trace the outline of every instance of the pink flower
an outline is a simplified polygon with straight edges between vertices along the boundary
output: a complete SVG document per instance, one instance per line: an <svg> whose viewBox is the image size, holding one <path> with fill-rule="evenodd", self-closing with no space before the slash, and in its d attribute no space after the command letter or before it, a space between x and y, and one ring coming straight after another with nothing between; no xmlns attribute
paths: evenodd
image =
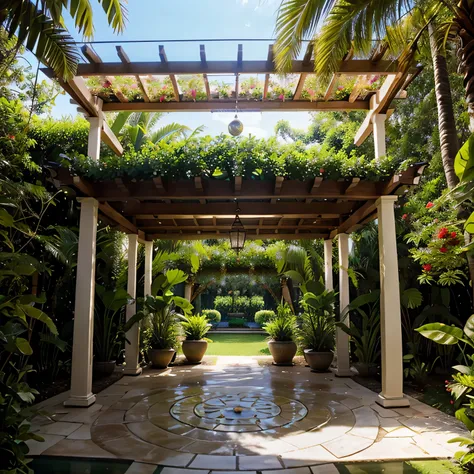
<svg viewBox="0 0 474 474"><path fill-rule="evenodd" d="M311 89L310 89L307 91L310 96L314 96L315 95L315 91Z"/></svg>
<svg viewBox="0 0 474 474"><path fill-rule="evenodd" d="M325 170L324 168L320 168L319 172L322 174L326 171Z"/></svg>
<svg viewBox="0 0 474 474"><path fill-rule="evenodd" d="M431 201L427 203L425 207L427 208L425 209L431 209L434 205Z"/></svg>
<svg viewBox="0 0 474 474"><path fill-rule="evenodd" d="M163 95L162 95L159 100L161 102L163 102L165 100L165 96Z"/></svg>
<svg viewBox="0 0 474 474"><path fill-rule="evenodd" d="M408 218L408 213L407 215L406 213L402 215L402 219L405 220Z"/></svg>
<svg viewBox="0 0 474 474"><path fill-rule="evenodd" d="M279 99L283 101L285 97L284 98L284 94L280 94L279 97Z"/></svg>
<svg viewBox="0 0 474 474"><path fill-rule="evenodd" d="M137 84L132 84L131 87L131 89L137 89L138 88Z"/></svg>
<svg viewBox="0 0 474 474"><path fill-rule="evenodd" d="M101 85L105 88L110 88L112 85L110 81L107 80Z"/></svg>
<svg viewBox="0 0 474 474"><path fill-rule="evenodd" d="M251 84L250 87L250 89L255 89L256 85L257 84Z"/></svg>
<svg viewBox="0 0 474 474"><path fill-rule="evenodd" d="M191 96L193 99L194 101L196 98L196 91L197 90L193 89L191 91Z"/></svg>
<svg viewBox="0 0 474 474"><path fill-rule="evenodd" d="M342 86L338 86L337 90L338 89L340 91L344 90L344 87Z"/></svg>

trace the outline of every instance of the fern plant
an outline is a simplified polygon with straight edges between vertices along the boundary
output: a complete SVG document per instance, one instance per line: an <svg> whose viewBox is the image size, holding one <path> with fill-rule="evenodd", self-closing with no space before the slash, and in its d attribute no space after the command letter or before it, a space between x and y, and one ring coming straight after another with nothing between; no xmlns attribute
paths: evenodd
<svg viewBox="0 0 474 474"><path fill-rule="evenodd" d="M187 340L197 341L203 339L212 326L209 321L205 315L193 315L185 318L181 323L183 329Z"/></svg>

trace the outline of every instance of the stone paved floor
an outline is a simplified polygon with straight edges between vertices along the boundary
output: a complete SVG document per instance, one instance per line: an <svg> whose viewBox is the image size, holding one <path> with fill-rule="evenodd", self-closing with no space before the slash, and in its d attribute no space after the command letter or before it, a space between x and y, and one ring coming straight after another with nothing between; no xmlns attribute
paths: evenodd
<svg viewBox="0 0 474 474"><path fill-rule="evenodd" d="M45 443L29 442L32 454L102 458L119 458L134 461L127 474L152 473L157 465L167 466L162 473L193 474L240 471L273 473L273 471L302 474L319 473L329 474L336 473L333 462L451 457L458 447L445 441L465 431L457 420L413 399L410 408L385 409L375 404L377 395L348 378L337 378L330 373L317 374L304 367L260 366L254 358L219 357L216 365L180 366L165 370L147 370L140 377L125 377L98 394L96 403L88 408L66 408L61 405L67 394L62 394L40 404L52 416L35 418L33 428L45 438Z"/></svg>

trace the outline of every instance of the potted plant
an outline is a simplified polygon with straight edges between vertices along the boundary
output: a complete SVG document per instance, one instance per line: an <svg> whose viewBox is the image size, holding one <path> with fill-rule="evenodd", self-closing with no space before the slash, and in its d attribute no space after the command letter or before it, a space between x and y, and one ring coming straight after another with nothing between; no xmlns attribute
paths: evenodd
<svg viewBox="0 0 474 474"><path fill-rule="evenodd" d="M103 286L96 284L96 293L94 313L94 359L93 368L95 373L101 375L110 375L114 371L116 363L117 350L123 339L123 333L119 330L123 309L131 298L125 289L121 288L110 290L106 290Z"/></svg>
<svg viewBox="0 0 474 474"><path fill-rule="evenodd" d="M333 360L333 352L335 344L335 334L336 328L334 312L334 307L335 293L332 291L325 290L317 295L311 292L307 292L304 294L301 302L304 312L300 317L300 321L298 333L298 337L300 344L304 350L305 358L312 371L321 372L327 371Z"/></svg>
<svg viewBox="0 0 474 474"><path fill-rule="evenodd" d="M291 365L297 350L297 346L294 341L296 326L296 319L288 305L279 305L277 309L277 316L266 323L263 328L269 335L268 347L276 365Z"/></svg>
<svg viewBox="0 0 474 474"><path fill-rule="evenodd" d="M377 362L380 356L380 290L374 290L369 293L361 295L354 299L342 312L342 319L352 312L358 319L360 323L358 327L355 323L348 326L342 321L335 324L350 336L351 342L354 344L355 350L354 354L358 360L353 364L360 376L367 377L376 375L378 366Z"/></svg>
<svg viewBox="0 0 474 474"><path fill-rule="evenodd" d="M197 364L201 363L208 346L208 341L204 337L211 327L211 325L205 315L196 315L192 316L188 316L181 322L186 338L182 344L182 349L186 358L190 363Z"/></svg>
<svg viewBox="0 0 474 474"><path fill-rule="evenodd" d="M187 280L187 276L182 270L174 269L160 275L153 281L151 291L152 295L138 300L142 307L124 326L124 332L128 331L132 326L144 320L147 324L146 335L148 357L154 367L159 368L166 368L175 354L178 343L180 328L179 321L184 317L175 310L179 307L185 315L189 314L193 307L189 301L174 294L171 290L177 284Z"/></svg>

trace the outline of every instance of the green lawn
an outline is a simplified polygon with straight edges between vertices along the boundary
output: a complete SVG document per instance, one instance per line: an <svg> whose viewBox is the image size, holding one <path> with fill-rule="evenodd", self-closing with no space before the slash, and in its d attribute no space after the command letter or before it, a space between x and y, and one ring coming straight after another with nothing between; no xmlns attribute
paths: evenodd
<svg viewBox="0 0 474 474"><path fill-rule="evenodd" d="M214 341L208 345L206 355L231 356L248 356L269 355L266 339L266 335L258 334L209 334L208 338Z"/></svg>

